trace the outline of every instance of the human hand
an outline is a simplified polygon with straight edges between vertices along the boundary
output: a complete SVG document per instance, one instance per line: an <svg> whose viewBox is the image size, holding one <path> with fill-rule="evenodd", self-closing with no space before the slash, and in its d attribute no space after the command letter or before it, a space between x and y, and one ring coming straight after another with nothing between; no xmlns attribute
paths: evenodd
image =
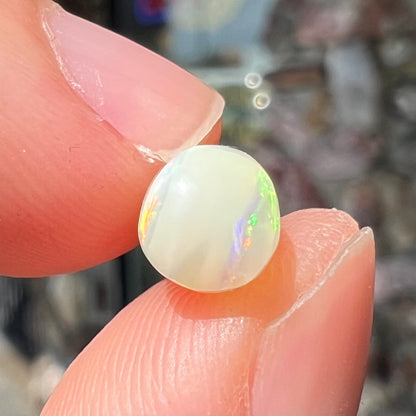
<svg viewBox="0 0 416 416"><path fill-rule="evenodd" d="M223 100L217 93L181 69L151 52L104 30L95 31L95 27L65 12L58 6L48 0L14 1L1 0L0 26L3 32L0 51L1 95L0 131L2 143L0 171L0 233L2 240L0 255L0 273L10 276L41 276L80 270L116 257L138 245L137 220L143 196L152 178L163 164L155 158L167 157L183 148L200 143L218 143ZM149 161L153 153L154 163Z"/></svg>
<svg viewBox="0 0 416 416"><path fill-rule="evenodd" d="M199 294L163 281L135 300L114 318L72 364L43 410L44 414L353 414L357 411L363 382L371 328L374 263L374 242L370 229L359 230L357 225L347 214L333 210L309 210L296 212L283 218L280 243L270 263L255 281L235 291L218 294ZM108 106L100 117L88 97L73 90L63 76L41 25L40 7L48 7L48 2L8 2L1 0L4 47L0 49L0 70L5 80L1 93L0 134L3 145L0 181L3 196L0 200L1 232L0 274L38 276L81 269L115 257L137 244L137 220L141 200L148 184L162 163L149 163L132 143L149 147L157 143L153 150L172 149L197 143L218 141L222 101L216 94L186 74L180 76L179 89L158 99L158 110L151 109L154 83L160 82L160 74L171 85L180 71L136 46L120 41L114 51L125 64L118 63L113 71L114 55L99 68L113 80L120 68L127 71L140 60L123 84L102 84L110 87ZM94 68L92 51L101 30L87 24L82 36L90 52L75 56L80 68ZM131 90L137 81L142 97L148 96L139 118L134 118L139 103ZM147 81L141 84L136 71L150 64ZM71 29L72 17L61 23L64 37ZM105 48L110 47L112 35L106 34ZM147 134L139 128L145 121L148 126ZM197 103L187 101L194 95L198 96ZM121 108L123 112L114 117L114 111ZM74 36L82 32L78 26Z"/></svg>

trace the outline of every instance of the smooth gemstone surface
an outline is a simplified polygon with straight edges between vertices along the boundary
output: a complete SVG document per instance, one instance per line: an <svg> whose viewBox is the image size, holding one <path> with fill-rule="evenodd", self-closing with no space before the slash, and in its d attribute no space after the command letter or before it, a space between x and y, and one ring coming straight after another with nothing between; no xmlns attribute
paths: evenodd
<svg viewBox="0 0 416 416"><path fill-rule="evenodd" d="M246 153L230 147L208 145L194 147L184 151L170 161L157 175L148 190L143 202L139 222L139 237L143 252L155 268L165 277L192 290L204 292L219 292L243 286L255 278L268 263L278 244L280 231L280 214L277 196L272 181L261 165Z"/></svg>

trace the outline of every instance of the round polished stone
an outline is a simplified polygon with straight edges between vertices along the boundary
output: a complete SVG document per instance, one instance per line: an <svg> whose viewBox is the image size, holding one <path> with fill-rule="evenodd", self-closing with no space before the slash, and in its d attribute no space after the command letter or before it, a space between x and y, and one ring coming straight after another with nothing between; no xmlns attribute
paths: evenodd
<svg viewBox="0 0 416 416"><path fill-rule="evenodd" d="M139 237L143 252L155 268L164 276L180 285L196 291L207 292L219 292L243 286L255 278L268 263L275 250L279 240L280 226L280 216L277 196L272 181L261 165L246 153L230 147L207 145L194 147L181 152L166 165L155 178L148 190L143 202L139 222Z"/></svg>

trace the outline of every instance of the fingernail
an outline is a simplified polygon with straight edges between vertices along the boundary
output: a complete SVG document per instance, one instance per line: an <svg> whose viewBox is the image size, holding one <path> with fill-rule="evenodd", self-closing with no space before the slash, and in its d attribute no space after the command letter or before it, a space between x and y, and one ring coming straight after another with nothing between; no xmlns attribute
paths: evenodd
<svg viewBox="0 0 416 416"><path fill-rule="evenodd" d="M106 29L68 13L55 3L47 2L41 11L42 24L62 72L69 84L101 118L109 123L140 150L163 160L169 159L179 150L199 143L211 130L220 118L224 107L223 99L218 93L184 70L169 61L141 46Z"/></svg>
<svg viewBox="0 0 416 416"><path fill-rule="evenodd" d="M369 228L365 228L350 239L324 274L317 286L308 294L296 302L288 313L268 328L264 334L260 345L253 386L252 415L284 414L289 415L312 414L321 415L327 414L348 415L357 413L366 370L372 322L375 259L373 234Z"/></svg>

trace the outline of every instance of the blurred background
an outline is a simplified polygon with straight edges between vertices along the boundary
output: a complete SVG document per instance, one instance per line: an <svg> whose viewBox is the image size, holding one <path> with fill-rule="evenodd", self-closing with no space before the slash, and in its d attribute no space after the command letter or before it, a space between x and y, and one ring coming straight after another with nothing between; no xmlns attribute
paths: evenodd
<svg viewBox="0 0 416 416"><path fill-rule="evenodd" d="M282 214L308 207L335 207L347 211L363 226L373 227L378 248L374 326L368 374L360 407L359 416L408 416L416 414L416 43L416 0L74 0L59 0L67 10L120 33L173 60L219 91L226 100L222 143L237 146L251 154L268 170L277 185ZM37 414L70 362L103 326L125 305L160 279L137 249L117 260L76 274L57 276L52 279L0 279L0 414L24 415Z"/></svg>

